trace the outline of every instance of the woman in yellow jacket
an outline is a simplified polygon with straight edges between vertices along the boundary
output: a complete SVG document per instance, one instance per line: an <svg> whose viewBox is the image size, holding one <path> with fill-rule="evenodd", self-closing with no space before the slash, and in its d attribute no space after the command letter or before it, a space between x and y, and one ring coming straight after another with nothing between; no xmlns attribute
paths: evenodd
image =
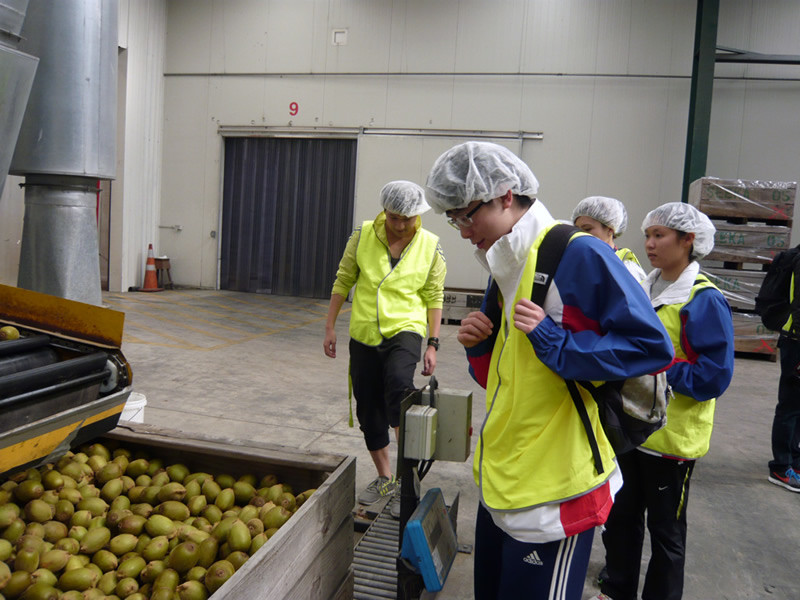
<svg viewBox="0 0 800 600"><path fill-rule="evenodd" d="M645 279L646 275L638 259L630 249L617 247L615 240L626 231L628 222L627 212L623 203L615 198L600 196L592 196L582 199L573 211L572 221L575 226L603 241L613 249L615 253L623 262L630 273L640 282Z"/></svg>
<svg viewBox="0 0 800 600"><path fill-rule="evenodd" d="M395 492L397 484L391 468L388 429L393 428L397 437L400 415L400 403L407 391L414 388L414 373L420 358L421 341L429 334L423 358L423 375L433 375L441 320L446 266L437 235L422 228L420 215L429 210L423 189L411 181L392 181L383 187L380 194L383 211L372 221L365 221L350 237L339 265L330 300L323 347L326 356L336 358L336 339L335 324L339 313L351 289L355 286L350 321L350 376L356 403L356 414L369 452L377 471L377 476L358 496L359 503L370 504Z"/></svg>
<svg viewBox="0 0 800 600"><path fill-rule="evenodd" d="M675 395L668 404L666 426L655 433L637 450L617 457L623 476L623 484L610 514L603 537L606 553L606 566L601 575L601 592L595 600L636 600L637 594L646 512L652 552L645 579L641 600L680 600L683 590L689 485L695 462L707 453L713 425L715 399L726 390L732 378L734 361L733 328L730 307L721 293L700 271L697 261L713 249L715 228L707 216L688 204L675 202L662 205L648 214L642 224L648 257L654 269L642 283L673 343L676 358L667 371L667 379Z"/></svg>

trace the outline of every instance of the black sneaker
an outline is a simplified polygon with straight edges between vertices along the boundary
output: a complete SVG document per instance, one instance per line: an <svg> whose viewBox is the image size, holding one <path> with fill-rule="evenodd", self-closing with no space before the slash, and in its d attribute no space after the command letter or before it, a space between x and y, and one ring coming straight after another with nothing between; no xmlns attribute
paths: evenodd
<svg viewBox="0 0 800 600"><path fill-rule="evenodd" d="M768 479L771 482L793 492L800 492L800 475L792 469L794 468L788 467L782 475L778 471L771 470Z"/></svg>
<svg viewBox="0 0 800 600"><path fill-rule="evenodd" d="M398 488L397 483L394 477L379 476L374 480L358 495L358 502L367 505L371 504L382 498L389 496Z"/></svg>

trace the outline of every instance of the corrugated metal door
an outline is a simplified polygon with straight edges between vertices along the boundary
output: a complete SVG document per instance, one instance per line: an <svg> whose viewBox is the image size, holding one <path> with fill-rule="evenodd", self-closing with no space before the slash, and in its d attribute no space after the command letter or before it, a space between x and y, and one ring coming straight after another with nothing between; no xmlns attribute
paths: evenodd
<svg viewBox="0 0 800 600"><path fill-rule="evenodd" d="M339 261L352 228L355 183L356 141L342 139L240 138L225 138L225 169L224 176L220 287L228 290L318 298L328 298Z"/></svg>

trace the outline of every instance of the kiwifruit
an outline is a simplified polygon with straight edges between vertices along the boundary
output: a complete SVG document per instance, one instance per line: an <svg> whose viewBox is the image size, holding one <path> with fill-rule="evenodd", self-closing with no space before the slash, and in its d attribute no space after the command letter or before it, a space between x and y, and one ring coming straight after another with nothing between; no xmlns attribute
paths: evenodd
<svg viewBox="0 0 800 600"><path fill-rule="evenodd" d="M228 560L221 560L212 564L208 569L204 580L206 587L212 594L228 580L236 572L234 567Z"/></svg>
<svg viewBox="0 0 800 600"><path fill-rule="evenodd" d="M75 590L84 591L94 586L98 578L95 572L87 567L84 567L64 572L59 578L58 587L64 591Z"/></svg>

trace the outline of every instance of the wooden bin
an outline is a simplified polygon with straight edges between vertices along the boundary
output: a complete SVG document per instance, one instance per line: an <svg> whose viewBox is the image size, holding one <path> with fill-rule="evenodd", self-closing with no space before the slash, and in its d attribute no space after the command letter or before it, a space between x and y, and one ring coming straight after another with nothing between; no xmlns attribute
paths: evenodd
<svg viewBox="0 0 800 600"><path fill-rule="evenodd" d="M738 263L756 263L761 265L770 263L778 253L790 247L791 227L785 226L771 226L760 223L733 224L718 220L713 220L716 231L714 238L714 248L704 259L704 261L718 261Z"/></svg>
<svg viewBox="0 0 800 600"><path fill-rule="evenodd" d="M734 328L734 348L736 352L763 355L773 361L777 359L777 345L779 334L766 329L761 322L760 317L753 313L733 311L732 315Z"/></svg>
<svg viewBox="0 0 800 600"><path fill-rule="evenodd" d="M352 508L355 502L355 458L341 455L316 454L286 447L192 435L142 424L128 423L97 439L117 440L126 447L143 449L152 455L162 457L166 464L181 462L191 469L240 476L246 473L261 474L274 473L280 481L288 483L300 491L312 488L318 489L277 532L220 588L210 597L214 600L282 600L286 599L321 600L342 600L353 597L353 528Z"/></svg>
<svg viewBox="0 0 800 600"><path fill-rule="evenodd" d="M766 273L762 271L711 268L703 265L700 270L718 287L733 309L755 310L755 299L760 289Z"/></svg>
<svg viewBox="0 0 800 600"><path fill-rule="evenodd" d="M727 217L785 222L792 221L797 182L782 182L735 180L727 180L710 177L704 177L691 183L688 195L689 203L708 215L714 217Z"/></svg>

